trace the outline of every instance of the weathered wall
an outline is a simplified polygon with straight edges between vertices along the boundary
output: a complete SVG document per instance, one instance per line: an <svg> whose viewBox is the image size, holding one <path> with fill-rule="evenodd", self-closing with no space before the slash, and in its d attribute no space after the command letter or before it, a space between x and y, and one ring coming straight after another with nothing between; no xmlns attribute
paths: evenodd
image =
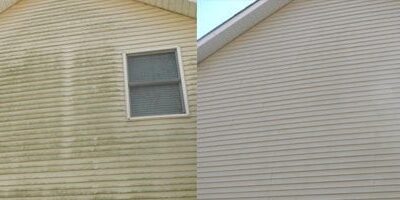
<svg viewBox="0 0 400 200"><path fill-rule="evenodd" d="M42 200L145 199L195 199L196 163L195 155L196 147L196 45L195 20L190 18L169 12L131 0L70 0L66 1L50 0L23 0L0 15L0 199ZM182 51L191 115L185 118L127 121L125 108L122 51L158 47L160 46L180 46Z"/></svg>
<svg viewBox="0 0 400 200"><path fill-rule="evenodd" d="M1 0L0 3L0 12L2 12L9 8L11 6L19 1L20 0Z"/></svg>
<svg viewBox="0 0 400 200"><path fill-rule="evenodd" d="M139 0L137 1L143 2L147 4L153 5L163 9L166 9L172 11L188 16L195 18L196 18L196 5L195 1L189 0Z"/></svg>
<svg viewBox="0 0 400 200"><path fill-rule="evenodd" d="M367 0L344 1L340 0L295 0L281 10L232 42L202 63L199 68L198 165L198 187L199 199L288 200L367 200L400 199L400 11L400 1L383 0L379 1Z"/></svg>

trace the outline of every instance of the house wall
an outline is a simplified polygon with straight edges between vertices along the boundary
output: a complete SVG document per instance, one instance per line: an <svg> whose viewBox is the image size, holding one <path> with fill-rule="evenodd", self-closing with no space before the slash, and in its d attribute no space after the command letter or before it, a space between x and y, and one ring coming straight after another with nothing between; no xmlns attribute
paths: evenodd
<svg viewBox="0 0 400 200"><path fill-rule="evenodd" d="M19 1L20 0L3 0L1 1L0 2L0 12L4 11L5 10L8 8L12 5Z"/></svg>
<svg viewBox="0 0 400 200"><path fill-rule="evenodd" d="M199 65L198 140L198 199L289 200L345 200L400 199L400 67L400 2L387 0L378 1L366 0L342 1L295 0L233 41Z"/></svg>
<svg viewBox="0 0 400 200"><path fill-rule="evenodd" d="M197 13L196 10L196 5L195 0L137 0L141 2L142 2L159 7L160 8L165 9L179 13L188 16L195 18Z"/></svg>
<svg viewBox="0 0 400 200"><path fill-rule="evenodd" d="M39 200L162 199L196 199L196 81L197 77L196 56L196 20L131 0L70 0L66 1L44 0L23 0L0 15L0 199ZM128 121L126 111L122 52L163 47L180 46L181 50L190 107L190 117Z"/></svg>

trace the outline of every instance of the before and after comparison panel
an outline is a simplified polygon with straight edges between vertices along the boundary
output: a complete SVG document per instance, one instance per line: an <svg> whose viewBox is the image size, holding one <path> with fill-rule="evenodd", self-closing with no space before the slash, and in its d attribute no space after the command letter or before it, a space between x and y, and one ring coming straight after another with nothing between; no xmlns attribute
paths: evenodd
<svg viewBox="0 0 400 200"><path fill-rule="evenodd" d="M400 200L400 0L0 0L0 200Z"/></svg>

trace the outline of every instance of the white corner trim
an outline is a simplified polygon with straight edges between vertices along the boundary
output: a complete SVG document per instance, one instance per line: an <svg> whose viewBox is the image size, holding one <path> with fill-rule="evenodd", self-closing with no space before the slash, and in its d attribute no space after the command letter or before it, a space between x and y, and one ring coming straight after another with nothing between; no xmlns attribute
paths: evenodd
<svg viewBox="0 0 400 200"><path fill-rule="evenodd" d="M128 120L141 120L148 119L169 118L173 118L186 117L190 116L188 97L185 78L184 72L184 68L182 60L181 48L178 46L165 46L163 47L139 49L130 51L126 51L122 52L123 60L124 85L125 93L126 115ZM161 115L147 116L143 116L137 117L131 116L130 95L129 85L128 68L128 55L132 54L153 53L159 51L176 51L177 62L179 70L179 74L181 81L183 104L186 113L178 114Z"/></svg>
<svg viewBox="0 0 400 200"><path fill-rule="evenodd" d="M258 0L250 6L236 15L203 37L198 41L198 63L201 62L237 37L251 28L264 19L272 15L273 13L292 1L293 0Z"/></svg>

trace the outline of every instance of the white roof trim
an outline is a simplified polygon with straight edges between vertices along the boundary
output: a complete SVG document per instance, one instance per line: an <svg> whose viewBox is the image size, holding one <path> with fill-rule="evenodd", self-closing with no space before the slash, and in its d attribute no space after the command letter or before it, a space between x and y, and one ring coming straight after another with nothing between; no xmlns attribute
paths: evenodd
<svg viewBox="0 0 400 200"><path fill-rule="evenodd" d="M204 60L240 35L248 30L257 24L264 19L271 15L278 10L290 2L292 0L258 0L247 8L236 15L219 26L203 37L199 39L198 44L198 64Z"/></svg>

